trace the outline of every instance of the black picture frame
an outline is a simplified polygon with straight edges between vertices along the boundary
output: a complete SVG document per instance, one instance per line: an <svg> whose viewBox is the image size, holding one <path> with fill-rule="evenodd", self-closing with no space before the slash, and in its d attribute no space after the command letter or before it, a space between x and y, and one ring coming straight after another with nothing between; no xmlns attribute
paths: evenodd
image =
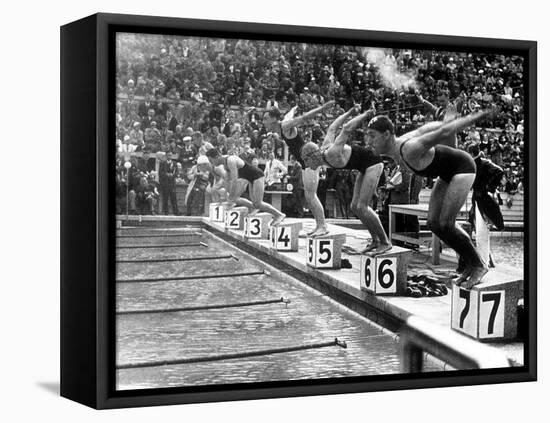
<svg viewBox="0 0 550 423"><path fill-rule="evenodd" d="M536 265L537 224L536 182L537 96L537 42L512 40L324 28L127 15L105 14L99 13L63 26L61 34L61 396L98 409L327 394L531 381L537 378L536 331L537 270ZM114 35L118 32L129 32L243 38L258 38L270 40L371 45L484 52L491 51L522 55L525 59L525 131L529 141L525 146L525 156L528 161L525 183L525 270L525 297L527 329L524 366L474 371L444 372L293 382L195 388L172 388L117 391L113 389L114 355L114 287L108 282L114 271L114 237L115 227L113 197L114 170L110 134L114 133Z"/></svg>

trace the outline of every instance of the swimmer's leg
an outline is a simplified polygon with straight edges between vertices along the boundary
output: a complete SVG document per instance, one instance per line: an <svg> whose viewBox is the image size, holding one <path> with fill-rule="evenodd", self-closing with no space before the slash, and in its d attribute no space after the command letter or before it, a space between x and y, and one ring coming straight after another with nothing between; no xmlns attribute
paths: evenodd
<svg viewBox="0 0 550 423"><path fill-rule="evenodd" d="M435 202L439 201L439 214L437 223L435 220L436 216L429 215L429 225L436 229L434 232L448 245L456 251L459 256L463 257L466 263L467 269L463 275L467 279L458 281L459 286L469 288L480 283L483 276L487 273L488 269L481 259L469 236L456 222L457 215L465 202L472 185L475 178L475 174L469 173L455 175L449 183L444 182L439 178L434 189L430 203L430 208Z"/></svg>
<svg viewBox="0 0 550 423"><path fill-rule="evenodd" d="M312 236L317 236L328 233L328 229L326 224L323 207L317 195L317 191L319 180L319 169L315 170L306 167L302 172L305 198L315 220L316 224L315 230L307 235Z"/></svg>
<svg viewBox="0 0 550 423"><path fill-rule="evenodd" d="M374 193L378 184L378 181L383 170L383 164L381 163L368 167L363 175L359 175L356 181L354 189L354 196L352 200L353 211L370 232L373 240L372 244L366 247L363 252L370 252L374 255L381 254L391 249L392 245L389 240L387 235L384 230L378 215L370 206Z"/></svg>
<svg viewBox="0 0 550 423"><path fill-rule="evenodd" d="M264 182L265 178L261 178L254 180L254 182L249 184L250 196L254 209L257 209L263 212L267 212L273 216L273 220L272 225L276 226L282 222L286 215L281 212L271 205L271 204L263 202L264 190Z"/></svg>

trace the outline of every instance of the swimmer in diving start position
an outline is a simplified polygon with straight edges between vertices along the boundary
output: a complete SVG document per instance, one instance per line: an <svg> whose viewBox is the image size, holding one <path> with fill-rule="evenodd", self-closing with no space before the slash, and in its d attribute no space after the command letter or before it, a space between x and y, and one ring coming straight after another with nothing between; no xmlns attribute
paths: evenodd
<svg viewBox="0 0 550 423"><path fill-rule="evenodd" d="M247 163L237 156L233 155L227 156L223 156L218 150L213 148L207 151L206 155L212 166L216 168L216 173L221 173L226 185L226 190L228 194L228 202L233 204L247 207L250 211L250 215L256 214L259 211L267 212L273 216L272 226L277 226L285 219L286 215L279 211L270 204L263 202L264 190L264 182L265 178L262 170ZM240 197L248 185L249 191L250 201Z"/></svg>
<svg viewBox="0 0 550 423"><path fill-rule="evenodd" d="M419 176L438 178L431 192L427 222L429 229L454 250L466 262L466 268L453 282L457 285L468 289L480 283L488 268L482 260L468 235L456 222L457 215L466 200L475 178L476 166L470 155L464 151L439 144L451 134L469 127L479 119L493 115L497 110L490 110L476 113L447 122L431 122L400 137L396 137L393 124L387 116L376 116L369 123L367 129L367 138L374 144L377 154L389 156Z"/></svg>
<svg viewBox="0 0 550 423"><path fill-rule="evenodd" d="M390 250L392 246L375 211L369 206L376 189L380 177L384 167L380 156L367 148L355 145L351 146L346 143L359 125L366 119L374 114L370 110L355 117L348 122L344 123L350 115L358 113L360 109L356 106L338 117L330 126L324 141L320 148L316 143L310 142L304 145L301 152L302 158L308 167L316 169L320 166L326 166L336 169L358 170L360 173L355 183L351 205L351 209L371 233L372 241L362 252L378 255ZM342 127L340 132L336 137L336 132Z"/></svg>

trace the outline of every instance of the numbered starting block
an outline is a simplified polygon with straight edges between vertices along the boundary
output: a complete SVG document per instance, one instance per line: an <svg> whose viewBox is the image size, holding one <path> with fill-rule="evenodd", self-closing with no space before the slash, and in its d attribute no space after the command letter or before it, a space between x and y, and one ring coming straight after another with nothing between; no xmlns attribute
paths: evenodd
<svg viewBox="0 0 550 423"><path fill-rule="evenodd" d="M323 236L307 239L306 264L312 267L316 268L339 269L341 262L341 255L342 247L346 240L346 234L328 234Z"/></svg>
<svg viewBox="0 0 550 423"><path fill-rule="evenodd" d="M248 207L234 207L225 211L225 228L233 230L244 230L244 220L248 213Z"/></svg>
<svg viewBox="0 0 550 423"><path fill-rule="evenodd" d="M406 291L407 281L407 268L410 257L410 250L402 247L393 246L392 249L380 255L374 257L368 254L361 256L360 286L362 290L378 295L404 295Z"/></svg>
<svg viewBox="0 0 550 423"><path fill-rule="evenodd" d="M252 216L246 216L245 218L244 225L245 237L252 239L267 239L269 234L269 224L272 219L271 214L267 213L258 213Z"/></svg>
<svg viewBox="0 0 550 423"><path fill-rule="evenodd" d="M212 222L221 222L223 223L225 219L225 213L228 208L228 204L224 202L222 203L210 203L209 208L209 217Z"/></svg>
<svg viewBox="0 0 550 423"><path fill-rule="evenodd" d="M284 222L277 226L271 226L270 233L270 243L272 248L278 251L290 251L294 252L298 251L299 239L299 233L302 228L302 222L288 223L284 223Z"/></svg>
<svg viewBox="0 0 550 423"><path fill-rule="evenodd" d="M484 278L482 283L468 290L452 284L451 328L480 341L492 341L511 340L517 337L518 323L518 317L517 308L521 293L521 280L515 279L511 280L509 275L494 271L490 271Z"/></svg>

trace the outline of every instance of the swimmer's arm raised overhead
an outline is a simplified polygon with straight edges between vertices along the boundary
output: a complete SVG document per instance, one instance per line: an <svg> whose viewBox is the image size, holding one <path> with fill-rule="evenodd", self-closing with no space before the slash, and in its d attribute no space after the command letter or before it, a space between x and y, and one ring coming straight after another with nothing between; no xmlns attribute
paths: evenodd
<svg viewBox="0 0 550 423"><path fill-rule="evenodd" d="M474 113L464 117L456 119L450 122L445 122L438 128L429 132L419 135L416 139L416 143L420 144L423 148L428 149L440 143L452 135L470 126L480 119L488 116L492 114L492 111L481 111L483 112Z"/></svg>
<svg viewBox="0 0 550 423"><path fill-rule="evenodd" d="M309 119L313 117L324 110L330 108L335 104L335 100L331 100L316 108L309 111L298 117L293 117L297 107L294 107L286 114L281 123L281 129L286 132L295 127L302 125Z"/></svg>

